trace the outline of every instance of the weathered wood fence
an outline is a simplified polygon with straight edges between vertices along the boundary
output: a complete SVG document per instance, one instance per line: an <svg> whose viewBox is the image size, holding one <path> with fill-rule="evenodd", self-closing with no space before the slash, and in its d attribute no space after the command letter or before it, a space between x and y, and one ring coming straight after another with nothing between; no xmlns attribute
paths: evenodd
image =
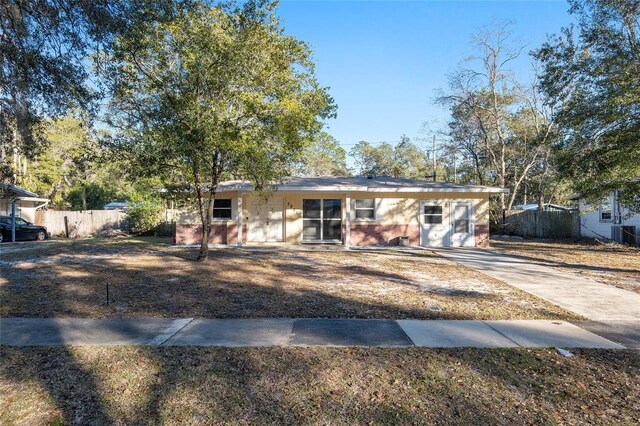
<svg viewBox="0 0 640 426"><path fill-rule="evenodd" d="M580 237L580 223L578 211L549 211L527 210L512 210L505 212L505 225L509 232L523 237L536 238L576 238Z"/></svg>
<svg viewBox="0 0 640 426"><path fill-rule="evenodd" d="M121 211L113 210L62 211L50 210L37 212L36 223L46 226L48 231L52 236L65 235L65 216L72 235L85 236L98 235L102 232L112 229L117 229L124 230L125 224L126 213Z"/></svg>

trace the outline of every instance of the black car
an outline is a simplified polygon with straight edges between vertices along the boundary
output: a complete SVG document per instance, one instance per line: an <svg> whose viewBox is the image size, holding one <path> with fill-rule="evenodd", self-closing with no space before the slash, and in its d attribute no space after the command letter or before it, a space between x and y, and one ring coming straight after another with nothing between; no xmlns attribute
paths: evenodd
<svg viewBox="0 0 640 426"><path fill-rule="evenodd" d="M15 217L15 233L16 241L21 240L43 240L48 238L47 229L43 226L35 225L21 218ZM7 241L11 241L11 216L0 216L0 242Z"/></svg>

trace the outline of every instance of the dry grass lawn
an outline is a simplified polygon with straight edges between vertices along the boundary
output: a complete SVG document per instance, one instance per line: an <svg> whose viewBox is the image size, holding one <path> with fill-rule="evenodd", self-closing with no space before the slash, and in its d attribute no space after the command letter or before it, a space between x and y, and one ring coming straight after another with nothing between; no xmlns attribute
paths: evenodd
<svg viewBox="0 0 640 426"><path fill-rule="evenodd" d="M606 244L587 240L575 242L559 241L560 242L531 240L505 241L492 241L491 245L494 250L507 254L520 256L533 263L540 263L584 275L610 285L640 293L640 248L616 244Z"/></svg>
<svg viewBox="0 0 640 426"><path fill-rule="evenodd" d="M526 350L432 350L421 348L404 349L270 348L262 349L105 347L5 348L0 348L0 425L120 424L124 425L147 424L186 425L215 424L440 424L444 425L583 424L637 424L640 419L640 353L636 351L579 350L573 358L565 358L552 349Z"/></svg>
<svg viewBox="0 0 640 426"><path fill-rule="evenodd" d="M208 262L194 262L195 250L170 248L167 241L136 239L94 240L17 245L3 251L0 261L0 317L207 317L211 318L248 317L320 317L452 319L578 319L575 315L535 297L427 251L412 250L402 251L377 250L361 251L251 251L232 249L213 250ZM107 283L112 303L105 305Z"/></svg>

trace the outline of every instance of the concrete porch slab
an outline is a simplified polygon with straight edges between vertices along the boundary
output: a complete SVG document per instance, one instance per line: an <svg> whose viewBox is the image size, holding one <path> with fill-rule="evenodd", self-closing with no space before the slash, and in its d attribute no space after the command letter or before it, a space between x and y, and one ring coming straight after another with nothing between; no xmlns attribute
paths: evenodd
<svg viewBox="0 0 640 426"><path fill-rule="evenodd" d="M518 345L492 328L480 321L468 320L397 320L400 326L416 346L421 346L439 348L465 347L488 348L501 348L518 347Z"/></svg>
<svg viewBox="0 0 640 426"><path fill-rule="evenodd" d="M509 339L523 347L549 347L582 348L626 349L621 345L599 336L565 321L525 320L496 320L494 321L483 321L483 322Z"/></svg>

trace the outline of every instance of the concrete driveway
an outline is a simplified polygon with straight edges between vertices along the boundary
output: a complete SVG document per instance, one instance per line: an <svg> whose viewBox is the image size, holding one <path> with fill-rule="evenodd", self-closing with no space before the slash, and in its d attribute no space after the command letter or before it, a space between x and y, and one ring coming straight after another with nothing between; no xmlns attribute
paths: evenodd
<svg viewBox="0 0 640 426"><path fill-rule="evenodd" d="M444 248L434 250L437 254L460 263L470 268L502 281L512 286L539 297L593 321L640 321L640 294L611 286L580 275L529 262L521 258L496 253L485 249L459 248Z"/></svg>

